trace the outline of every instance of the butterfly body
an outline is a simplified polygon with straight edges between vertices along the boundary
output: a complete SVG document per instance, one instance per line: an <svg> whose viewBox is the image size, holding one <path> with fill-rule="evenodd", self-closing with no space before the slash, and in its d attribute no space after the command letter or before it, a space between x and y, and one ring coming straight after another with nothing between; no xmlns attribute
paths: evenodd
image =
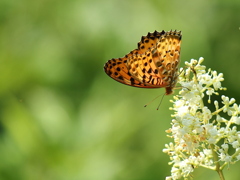
<svg viewBox="0 0 240 180"><path fill-rule="evenodd" d="M143 88L162 88L164 87L166 91L166 95L172 94L174 88L176 84L178 76L178 66L180 62L180 53L181 37L181 32L173 31L169 31L167 32L163 31L159 32L155 31L154 33L150 33L149 32L147 36L143 36L141 40L138 44L138 48L132 51L123 58L113 59L110 60L105 64L104 69L107 75L108 75L115 80L126 85Z"/></svg>

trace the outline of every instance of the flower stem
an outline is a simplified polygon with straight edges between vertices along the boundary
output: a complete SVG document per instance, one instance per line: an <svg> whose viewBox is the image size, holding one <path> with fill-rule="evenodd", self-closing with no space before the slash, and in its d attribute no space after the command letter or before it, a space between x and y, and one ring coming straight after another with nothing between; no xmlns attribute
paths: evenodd
<svg viewBox="0 0 240 180"><path fill-rule="evenodd" d="M213 152L213 157L216 163L216 168L215 169L219 175L219 176L221 180L225 180L222 170L220 166L220 165L217 154L214 149L214 145L212 144L211 143L211 148Z"/></svg>
<svg viewBox="0 0 240 180"><path fill-rule="evenodd" d="M221 180L225 180L222 170L219 168L217 171Z"/></svg>

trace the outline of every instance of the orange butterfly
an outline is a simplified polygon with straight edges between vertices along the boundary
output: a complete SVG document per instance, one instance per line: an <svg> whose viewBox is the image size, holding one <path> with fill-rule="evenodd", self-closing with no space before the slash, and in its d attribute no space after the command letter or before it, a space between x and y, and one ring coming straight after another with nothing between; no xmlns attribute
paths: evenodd
<svg viewBox="0 0 240 180"><path fill-rule="evenodd" d="M181 31L175 31L164 32L166 31L149 33L147 36L142 36L141 40L138 44L138 48L132 51L124 57L116 59L112 59L107 62L104 67L106 74L115 80L126 85L143 88L160 88L164 87L166 90L166 95L172 94L175 86L177 82L178 74L178 66L180 62L180 54L181 36Z"/></svg>

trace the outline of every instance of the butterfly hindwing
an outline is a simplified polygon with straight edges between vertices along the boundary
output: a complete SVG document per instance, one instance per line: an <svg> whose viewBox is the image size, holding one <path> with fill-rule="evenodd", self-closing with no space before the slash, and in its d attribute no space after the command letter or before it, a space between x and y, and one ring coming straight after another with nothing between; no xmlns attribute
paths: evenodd
<svg viewBox="0 0 240 180"><path fill-rule="evenodd" d="M141 82L136 79L135 80L129 72L129 69L127 65L128 60L133 54L137 54L137 50L135 50L129 53L129 54L122 58L114 59L109 60L105 65L104 68L105 71L110 77L119 82L127 85L137 87L141 87L145 85L141 83Z"/></svg>

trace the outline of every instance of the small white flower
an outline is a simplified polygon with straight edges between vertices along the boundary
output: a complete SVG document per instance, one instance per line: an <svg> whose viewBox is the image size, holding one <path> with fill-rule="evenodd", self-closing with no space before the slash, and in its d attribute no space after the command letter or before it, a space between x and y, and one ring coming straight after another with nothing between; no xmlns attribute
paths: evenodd
<svg viewBox="0 0 240 180"><path fill-rule="evenodd" d="M232 157L230 155L226 155L224 159L221 160L229 163L232 161Z"/></svg>
<svg viewBox="0 0 240 180"><path fill-rule="evenodd" d="M239 148L239 142L238 141L234 141L232 144L233 148L235 149Z"/></svg>
<svg viewBox="0 0 240 180"><path fill-rule="evenodd" d="M208 132L210 136L215 137L219 134L218 133L217 129L214 128L214 127L210 129L209 128Z"/></svg>
<svg viewBox="0 0 240 180"><path fill-rule="evenodd" d="M179 109L177 113L177 116L182 117L186 115L187 113L188 115L189 110L189 106L182 106L177 109Z"/></svg>
<svg viewBox="0 0 240 180"><path fill-rule="evenodd" d="M206 91L206 94L210 96L214 94L215 90L214 92L214 89L210 88Z"/></svg>
<svg viewBox="0 0 240 180"><path fill-rule="evenodd" d="M215 90L219 90L217 89L221 88L221 81L223 81L224 80L223 75L221 72L218 76L217 73L218 72L214 71L212 72L213 76L213 86Z"/></svg>
<svg viewBox="0 0 240 180"><path fill-rule="evenodd" d="M236 156L237 160L240 160L240 155L238 155Z"/></svg>
<svg viewBox="0 0 240 180"><path fill-rule="evenodd" d="M206 156L211 157L212 157L212 150L210 149L204 149L203 152Z"/></svg>
<svg viewBox="0 0 240 180"><path fill-rule="evenodd" d="M167 180L173 180L172 177L173 176L168 176L164 179Z"/></svg>
<svg viewBox="0 0 240 180"><path fill-rule="evenodd" d="M208 138L207 142L210 144L212 144L216 143L216 139L212 137Z"/></svg>
<svg viewBox="0 0 240 180"><path fill-rule="evenodd" d="M238 117L234 116L232 119L235 124L240 125L240 117Z"/></svg>
<svg viewBox="0 0 240 180"><path fill-rule="evenodd" d="M179 179L182 177L181 172L178 168L174 167L173 167L171 171L172 175L172 177L174 180Z"/></svg>
<svg viewBox="0 0 240 180"><path fill-rule="evenodd" d="M222 147L224 151L228 151L229 147L228 144L222 144L221 147Z"/></svg>
<svg viewBox="0 0 240 180"><path fill-rule="evenodd" d="M182 100L178 100L174 102L174 107L177 108L182 107L184 105L184 101Z"/></svg>
<svg viewBox="0 0 240 180"><path fill-rule="evenodd" d="M212 117L211 112L205 105L205 108L204 106L202 110L203 112L203 118L206 120L210 120Z"/></svg>

